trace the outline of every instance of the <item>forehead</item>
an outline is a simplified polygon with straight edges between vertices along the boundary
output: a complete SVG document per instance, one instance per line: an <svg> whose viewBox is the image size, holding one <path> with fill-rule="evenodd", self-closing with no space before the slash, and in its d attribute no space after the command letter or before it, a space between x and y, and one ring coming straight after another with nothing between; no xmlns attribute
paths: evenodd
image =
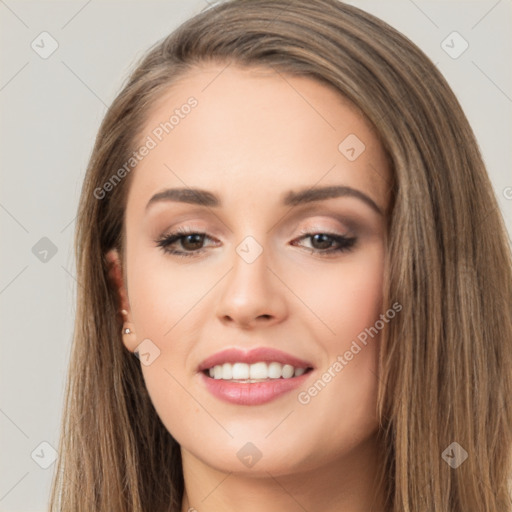
<svg viewBox="0 0 512 512"><path fill-rule="evenodd" d="M345 184L365 189L383 206L390 182L390 173L384 152L370 124L357 108L332 87L308 77L285 74L266 68L241 68L232 64L197 67L181 77L151 107L137 147L146 144L152 147L136 165L131 188L137 190L137 195L147 197L163 186L196 186L221 192L227 188L265 194L321 182L322 185Z"/></svg>

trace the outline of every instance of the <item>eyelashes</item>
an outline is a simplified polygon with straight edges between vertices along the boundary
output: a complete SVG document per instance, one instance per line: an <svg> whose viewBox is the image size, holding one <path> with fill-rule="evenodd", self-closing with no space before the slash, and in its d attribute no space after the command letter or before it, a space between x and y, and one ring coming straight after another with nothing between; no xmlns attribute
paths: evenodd
<svg viewBox="0 0 512 512"><path fill-rule="evenodd" d="M188 228L179 228L175 232L164 235L155 241L156 246L162 249L164 253L180 257L195 257L202 254L207 250L203 247L194 247L198 245L201 246L206 239L213 240L207 233L191 230ZM297 240L308 239L314 244L327 245L330 247L319 248L311 248L300 246L312 254L317 254L321 256L329 256L351 251L355 246L357 239L356 237L349 237L324 231L301 231L302 236L294 240L293 246ZM176 250L177 244L181 246L182 250ZM185 248L188 244L189 249ZM335 244L334 248L331 246Z"/></svg>

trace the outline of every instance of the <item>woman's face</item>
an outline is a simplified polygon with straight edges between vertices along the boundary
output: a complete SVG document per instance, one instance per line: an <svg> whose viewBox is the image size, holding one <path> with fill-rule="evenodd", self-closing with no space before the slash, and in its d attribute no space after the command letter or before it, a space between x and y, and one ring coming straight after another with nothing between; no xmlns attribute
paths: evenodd
<svg viewBox="0 0 512 512"><path fill-rule="evenodd" d="M191 72L170 88L152 110L140 140L126 208L125 307L136 334L123 336L129 351L139 350L143 374L151 399L164 425L181 446L183 458L224 471L288 474L355 457L373 439L377 429L376 403L379 336L386 314L382 307L386 214L391 177L382 146L360 113L334 90L312 79L261 70L210 65ZM169 238L178 230L199 234L173 240ZM211 357L229 348L240 351L215 360ZM261 348L268 349L245 360L247 353ZM216 366L212 379L202 367ZM198 193L165 192L192 188ZM331 193L325 187L342 187Z"/></svg>

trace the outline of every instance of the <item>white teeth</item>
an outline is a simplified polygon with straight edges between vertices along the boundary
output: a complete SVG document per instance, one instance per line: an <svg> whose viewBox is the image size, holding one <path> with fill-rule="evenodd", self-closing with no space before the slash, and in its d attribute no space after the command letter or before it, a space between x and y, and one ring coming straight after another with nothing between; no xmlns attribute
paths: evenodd
<svg viewBox="0 0 512 512"><path fill-rule="evenodd" d="M237 380L244 380L249 379L249 371L250 373L249 365L245 363L236 363L232 365L232 379ZM224 380L224 375L222 371L222 377ZM228 379L228 376L226 376L226 379Z"/></svg>
<svg viewBox="0 0 512 512"><path fill-rule="evenodd" d="M283 378L289 378L293 377L294 373L295 370L293 366L289 365L284 365L282 370L282 374Z"/></svg>
<svg viewBox="0 0 512 512"><path fill-rule="evenodd" d="M271 378L275 379L276 378L280 378L282 373L282 365L279 363L275 362L271 362L268 366L268 377Z"/></svg>
<svg viewBox="0 0 512 512"><path fill-rule="evenodd" d="M251 364L249 368L249 375L250 379L264 379L268 378L268 371L267 364L263 362L258 362L260 363Z"/></svg>
<svg viewBox="0 0 512 512"><path fill-rule="evenodd" d="M296 367L294 376L297 377L303 374L307 370L303 368L297 368Z"/></svg>
<svg viewBox="0 0 512 512"><path fill-rule="evenodd" d="M261 380L298 377L305 373L306 368L296 368L288 364L283 365L277 362L266 363L264 362L259 362L251 364L236 362L238 363L225 363L221 365L217 365L209 369L209 376L215 379L230 380Z"/></svg>
<svg viewBox="0 0 512 512"><path fill-rule="evenodd" d="M214 378L217 379L221 379L223 374L223 370L222 366L219 365L214 367Z"/></svg>
<svg viewBox="0 0 512 512"><path fill-rule="evenodd" d="M225 363L222 367L222 377L227 379L231 379L232 377L232 365L228 363Z"/></svg>

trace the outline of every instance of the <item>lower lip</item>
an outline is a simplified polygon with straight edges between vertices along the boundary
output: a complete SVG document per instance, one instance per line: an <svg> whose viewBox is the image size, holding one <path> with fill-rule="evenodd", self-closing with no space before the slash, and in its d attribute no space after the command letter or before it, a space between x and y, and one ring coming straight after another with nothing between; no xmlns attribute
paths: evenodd
<svg viewBox="0 0 512 512"><path fill-rule="evenodd" d="M207 388L215 397L227 402L239 405L260 405L271 401L293 390L302 385L312 372L311 370L298 377L274 379L255 383L247 383L233 382L228 380L216 379L210 377L201 372L201 377Z"/></svg>

